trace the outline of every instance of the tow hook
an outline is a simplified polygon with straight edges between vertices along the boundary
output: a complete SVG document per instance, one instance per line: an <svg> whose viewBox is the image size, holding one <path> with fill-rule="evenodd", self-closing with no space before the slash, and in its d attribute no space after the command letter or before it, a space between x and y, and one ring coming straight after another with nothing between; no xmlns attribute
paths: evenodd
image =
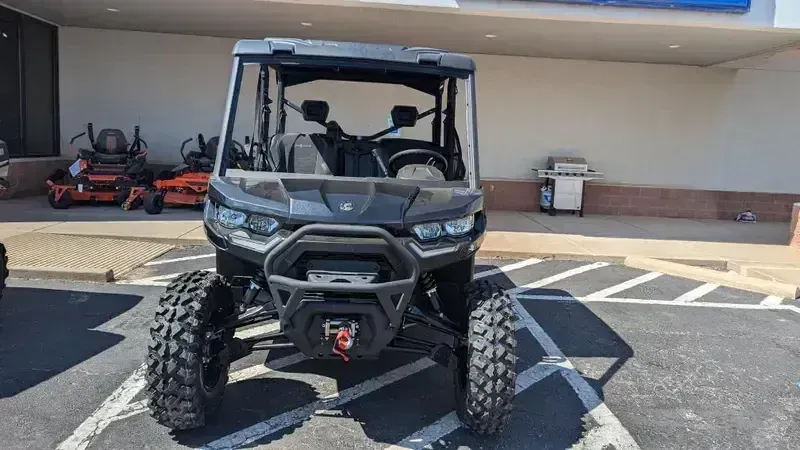
<svg viewBox="0 0 800 450"><path fill-rule="evenodd" d="M333 347L332 352L342 357L345 362L349 361L350 358L346 351L353 347L354 340L351 335L350 329L346 328L341 328L338 332L335 338Z"/></svg>

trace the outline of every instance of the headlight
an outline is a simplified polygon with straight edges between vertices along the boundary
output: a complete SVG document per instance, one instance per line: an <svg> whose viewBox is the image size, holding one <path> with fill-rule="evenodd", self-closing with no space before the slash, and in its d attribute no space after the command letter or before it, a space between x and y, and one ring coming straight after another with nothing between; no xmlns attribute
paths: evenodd
<svg viewBox="0 0 800 450"><path fill-rule="evenodd" d="M252 215L248 221L248 227L253 231L260 234L266 235L270 235L277 229L279 225L278 221L270 217L263 216L257 215Z"/></svg>
<svg viewBox="0 0 800 450"><path fill-rule="evenodd" d="M212 201L208 197L205 201L204 210L204 220L207 222L212 222L216 221L216 209Z"/></svg>
<svg viewBox="0 0 800 450"><path fill-rule="evenodd" d="M217 220L219 224L227 228L240 228L246 223L247 217L245 213L237 211L235 211L220 205L217 208Z"/></svg>
<svg viewBox="0 0 800 450"><path fill-rule="evenodd" d="M419 240L424 241L432 240L437 239L442 236L442 228L440 224L435 222L433 223L420 224L413 226L412 230Z"/></svg>
<svg viewBox="0 0 800 450"><path fill-rule="evenodd" d="M445 222L444 227L446 234L452 236L462 236L467 234L473 230L474 224L474 215L469 215L469 216Z"/></svg>

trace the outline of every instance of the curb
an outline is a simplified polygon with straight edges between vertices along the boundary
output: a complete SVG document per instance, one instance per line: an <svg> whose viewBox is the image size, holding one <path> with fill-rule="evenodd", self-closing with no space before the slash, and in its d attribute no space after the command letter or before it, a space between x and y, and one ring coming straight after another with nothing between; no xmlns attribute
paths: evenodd
<svg viewBox="0 0 800 450"><path fill-rule="evenodd" d="M741 275L737 273L722 272L706 268L686 265L663 260L639 257L629 257L624 260L626 266L638 269L658 272L674 276L692 279L699 281L727 286L733 288L769 295L773 295L785 299L793 300L800 297L800 286L774 281L765 280Z"/></svg>
<svg viewBox="0 0 800 450"><path fill-rule="evenodd" d="M624 264L627 259L632 257L619 255L605 255L581 253L570 253L513 251L497 250L485 250L481 248L477 253L478 257L485 258L508 259L521 259L536 258L546 260L569 260L593 262L604 262ZM660 261L666 261L678 264L694 267L721 269L726 268L726 261L718 259L694 258L661 258Z"/></svg>
<svg viewBox="0 0 800 450"><path fill-rule="evenodd" d="M84 268L80 269L68 269L56 267L47 267L15 266L9 265L8 269L11 277L17 278L34 279L51 279L75 281L102 282L110 282L115 280L113 270Z"/></svg>

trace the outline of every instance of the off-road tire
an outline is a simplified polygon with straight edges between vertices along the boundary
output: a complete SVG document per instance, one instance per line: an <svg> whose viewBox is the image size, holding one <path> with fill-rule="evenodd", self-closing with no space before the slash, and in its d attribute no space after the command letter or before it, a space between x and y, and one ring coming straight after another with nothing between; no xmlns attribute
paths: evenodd
<svg viewBox="0 0 800 450"><path fill-rule="evenodd" d="M234 334L233 330L226 332L224 337L225 349L220 352L218 377L209 386L204 383L203 354L209 322L233 313L233 304L229 286L216 274L203 271L194 271L182 275L169 285L160 299L155 318L150 329L150 339L146 363L146 388L149 410L157 422L174 430L183 430L202 427L219 406L227 383L230 363L229 346Z"/></svg>
<svg viewBox="0 0 800 450"><path fill-rule="evenodd" d="M0 242L0 300L3 296L3 291L5 287L5 282L9 275L8 266L8 257L4 245Z"/></svg>
<svg viewBox="0 0 800 450"><path fill-rule="evenodd" d="M48 201L52 208L57 209L68 209L71 205L73 203L71 193L67 189L62 195L59 200L56 201L55 196L55 192L51 190L48 194Z"/></svg>
<svg viewBox="0 0 800 450"><path fill-rule="evenodd" d="M144 201L144 208L147 214L155 215L161 213L164 207L164 197L163 193L159 192L150 192L145 196Z"/></svg>
<svg viewBox="0 0 800 450"><path fill-rule="evenodd" d="M486 280L478 280L467 285L465 291L467 302L471 309L468 322L467 343L457 350L458 362L455 373L457 413L460 420L467 428L480 435L489 435L498 433L505 427L512 411L516 385L516 340L512 299L496 284Z"/></svg>

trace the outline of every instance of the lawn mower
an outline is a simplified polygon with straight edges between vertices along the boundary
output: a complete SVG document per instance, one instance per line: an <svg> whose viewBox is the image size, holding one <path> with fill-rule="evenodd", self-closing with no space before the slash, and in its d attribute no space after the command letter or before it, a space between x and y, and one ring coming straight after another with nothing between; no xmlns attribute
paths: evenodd
<svg viewBox="0 0 800 450"><path fill-rule="evenodd" d="M8 174L10 162L10 156L7 144L4 141L0 140L0 191L10 188L8 180ZM2 299L5 282L9 274L8 269L8 258L5 247L0 241L0 299Z"/></svg>
<svg viewBox="0 0 800 450"><path fill-rule="evenodd" d="M236 46L219 148L204 207L204 232L216 251L216 271L192 271L179 276L165 288L151 326L145 374L148 406L155 421L174 430L202 427L218 409L228 382L231 363L257 350L293 349L312 359L343 365L352 372L369 366L360 362L397 351L429 359L451 370L457 416L466 427L478 434L495 434L504 428L511 414L516 382L516 338L511 296L490 279L474 279L475 257L485 237L487 219L478 168L475 63L471 57L428 48L292 39L241 40ZM420 113L416 106L396 105L389 110L392 126L374 134L360 135L328 119L330 108L326 101L306 99L299 106L288 99L291 87L320 80L399 85L429 95L432 107ZM257 83L254 146L262 153L250 169L232 169L229 162L236 119L245 67L254 65L260 69ZM425 117L432 117L430 140L386 136L403 128L412 128ZM300 113L307 127L320 126L317 133L287 132L287 109ZM458 90L465 93L466 146L462 149L456 119ZM236 328L274 321L275 330L255 336L236 338ZM247 437L225 443L238 448L259 441ZM274 131L270 130L270 106L277 107ZM275 101L268 95L273 75L277 89ZM364 96L359 101L370 104L379 98Z"/></svg>
<svg viewBox="0 0 800 450"><path fill-rule="evenodd" d="M192 137L182 142L180 150L183 162L170 171L163 172L157 176L152 190L146 193L143 201L145 211L149 214L160 214L165 205L184 205L202 207L207 193L209 177L213 169L219 138L214 136L206 143L202 134L198 134L198 145L199 151L192 151L184 153L185 145L192 141ZM234 152L231 159L237 168L245 168L247 159L244 148L240 143L233 141ZM249 136L245 142L249 145Z"/></svg>
<svg viewBox="0 0 800 450"><path fill-rule="evenodd" d="M120 129L102 129L95 140L93 126L90 122L85 132L73 137L70 142L72 149L77 139L87 134L92 149L76 148L77 158L67 171L58 169L46 179L50 189L47 200L54 209L66 209L74 202L114 202L126 209L134 209L140 205L142 201L140 193L153 183L153 173L145 168L147 151L147 144L139 135L139 126L134 127L134 139L129 145L124 134Z"/></svg>

